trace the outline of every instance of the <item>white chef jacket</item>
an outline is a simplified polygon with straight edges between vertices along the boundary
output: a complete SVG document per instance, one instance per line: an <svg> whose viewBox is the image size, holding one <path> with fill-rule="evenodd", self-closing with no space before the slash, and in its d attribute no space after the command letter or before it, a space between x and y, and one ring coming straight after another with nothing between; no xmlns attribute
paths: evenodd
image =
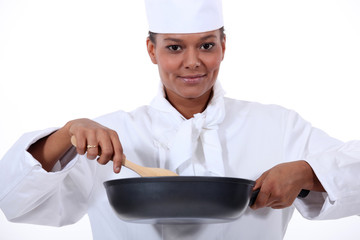
<svg viewBox="0 0 360 240"><path fill-rule="evenodd" d="M97 122L117 131L127 158L141 165L151 167L165 167L176 171L181 175L221 175L255 180L265 171L280 163L305 159L312 167L327 192L323 193L311 192L307 198L295 200L295 205L304 217L311 219L323 219L338 218L360 213L360 141L344 143L330 137L320 130L313 127L295 112L276 105L266 105L226 98L219 84L215 85L213 97L206 110L188 121L167 102L162 91L149 106L143 106L131 112L119 111L97 118ZM282 239L295 206L279 210L265 208L257 210L247 209L239 219L229 223L214 224L174 225L159 225L128 223L119 219L109 205L103 184L107 180L139 176L123 167L120 174L113 173L112 162L102 165L78 155L72 149L59 160L52 172L46 172L26 149L33 143L57 129L52 128L25 134L17 141L0 162L0 207L10 221L59 226L71 224L77 221L85 214L89 215L94 239L127 239L198 239L210 240L215 239L245 239L249 240L268 239L273 240ZM219 161L206 154L207 150L211 152Z"/></svg>

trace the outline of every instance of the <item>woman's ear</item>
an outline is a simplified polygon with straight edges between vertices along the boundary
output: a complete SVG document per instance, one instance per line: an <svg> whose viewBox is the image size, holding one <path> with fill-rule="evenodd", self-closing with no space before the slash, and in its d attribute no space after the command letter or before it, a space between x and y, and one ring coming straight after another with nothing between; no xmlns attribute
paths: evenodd
<svg viewBox="0 0 360 240"><path fill-rule="evenodd" d="M155 45L148 37L146 41L147 46L147 50L151 60L153 64L157 64L157 63L155 55Z"/></svg>
<svg viewBox="0 0 360 240"><path fill-rule="evenodd" d="M222 61L224 59L226 47L226 36L225 33L221 44L222 48Z"/></svg>

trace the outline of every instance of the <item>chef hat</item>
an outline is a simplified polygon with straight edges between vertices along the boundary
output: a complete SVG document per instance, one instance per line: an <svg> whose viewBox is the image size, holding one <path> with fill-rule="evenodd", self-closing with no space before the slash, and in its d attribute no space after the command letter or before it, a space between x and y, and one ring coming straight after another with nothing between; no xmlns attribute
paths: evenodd
<svg viewBox="0 0 360 240"><path fill-rule="evenodd" d="M195 33L212 31L223 27L222 4L221 0L145 0L145 4L149 26L149 31L156 33Z"/></svg>

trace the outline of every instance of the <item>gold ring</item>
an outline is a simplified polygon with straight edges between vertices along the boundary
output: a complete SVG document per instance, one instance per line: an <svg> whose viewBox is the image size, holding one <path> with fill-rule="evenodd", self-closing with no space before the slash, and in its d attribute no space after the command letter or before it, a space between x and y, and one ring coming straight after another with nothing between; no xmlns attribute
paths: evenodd
<svg viewBox="0 0 360 240"><path fill-rule="evenodd" d="M97 145L87 145L87 149L92 148L97 148Z"/></svg>

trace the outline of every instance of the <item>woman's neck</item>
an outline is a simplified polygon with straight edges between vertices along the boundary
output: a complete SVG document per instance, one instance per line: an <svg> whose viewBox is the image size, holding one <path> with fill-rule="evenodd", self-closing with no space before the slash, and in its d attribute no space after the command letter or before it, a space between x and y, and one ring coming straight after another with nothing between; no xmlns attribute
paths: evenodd
<svg viewBox="0 0 360 240"><path fill-rule="evenodd" d="M188 119L192 118L195 114L203 112L206 108L209 102L213 95L213 93L212 89L211 89L201 96L197 98L184 98L179 96L175 94L170 91L168 93L165 88L164 91L165 89L166 98L177 111L182 114L182 116Z"/></svg>

